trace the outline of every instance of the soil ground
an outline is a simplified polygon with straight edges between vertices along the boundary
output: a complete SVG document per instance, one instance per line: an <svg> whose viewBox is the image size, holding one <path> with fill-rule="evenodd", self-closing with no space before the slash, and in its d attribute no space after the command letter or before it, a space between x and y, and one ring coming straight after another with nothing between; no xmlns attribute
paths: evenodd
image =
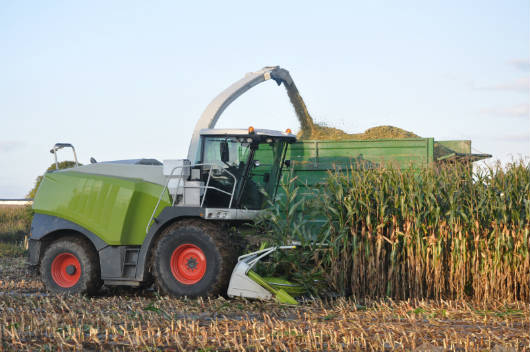
<svg viewBox="0 0 530 352"><path fill-rule="evenodd" d="M221 298L207 299L179 299L160 296L153 290L119 289L105 289L96 297L51 295L46 292L35 273L27 268L23 257L0 257L0 350L200 350L204 351L229 350L253 351L270 350L324 350L349 351L356 350L477 351L481 350L508 351L529 350L529 303L495 303L479 305L452 301L406 301L396 302L388 300L365 302L344 299L330 300L304 300L297 306L287 306L274 303Z"/></svg>

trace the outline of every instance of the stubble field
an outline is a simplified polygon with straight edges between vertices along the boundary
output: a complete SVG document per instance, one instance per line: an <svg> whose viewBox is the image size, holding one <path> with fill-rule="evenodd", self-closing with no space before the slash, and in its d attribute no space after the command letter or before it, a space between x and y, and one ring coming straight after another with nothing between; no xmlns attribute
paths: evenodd
<svg viewBox="0 0 530 352"><path fill-rule="evenodd" d="M212 299L178 299L160 296L154 290L105 290L97 297L51 295L46 293L36 274L26 268L24 257L0 257L0 349L5 350L144 350L148 351L171 350L232 351L301 350L325 350L348 351L356 350L479 351L489 350L502 351L529 351L529 305L525 303L491 303L483 306L469 304L463 301L395 301L387 300L360 302L346 299L330 300L306 300L296 307L262 302L220 298Z"/></svg>

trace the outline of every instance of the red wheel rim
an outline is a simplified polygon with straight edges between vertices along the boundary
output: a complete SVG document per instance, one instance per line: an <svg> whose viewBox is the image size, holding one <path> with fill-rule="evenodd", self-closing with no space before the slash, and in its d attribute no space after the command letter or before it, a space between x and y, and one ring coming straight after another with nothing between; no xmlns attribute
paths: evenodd
<svg viewBox="0 0 530 352"><path fill-rule="evenodd" d="M182 244L173 251L170 261L170 265L171 271L176 280L181 283L190 285L199 282L205 274L207 262L203 251L198 247L192 244Z"/></svg>
<svg viewBox="0 0 530 352"><path fill-rule="evenodd" d="M73 286L79 281L81 274L81 266L78 259L73 254L64 252L57 255L52 262L51 267L51 274L53 279L57 285L64 288L68 288Z"/></svg>

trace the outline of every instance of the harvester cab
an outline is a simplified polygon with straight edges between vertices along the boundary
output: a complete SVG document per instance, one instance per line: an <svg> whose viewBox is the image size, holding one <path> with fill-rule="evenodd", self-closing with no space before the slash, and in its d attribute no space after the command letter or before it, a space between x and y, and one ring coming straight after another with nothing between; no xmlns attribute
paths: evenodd
<svg viewBox="0 0 530 352"><path fill-rule="evenodd" d="M215 124L226 107L239 96L255 85L273 78L278 84L293 85L288 72L278 67L267 67L259 71L249 74L229 87L210 103L196 125L186 159L165 160L141 159L100 162L93 160L87 165L78 165L73 145L62 143L56 144L52 149L58 169L57 150L71 146L75 159L75 167L45 174L35 197L33 207L35 214L32 224L29 245L29 263L40 268L41 278L48 290L61 293L96 292L102 284L137 286L155 283L161 292L177 296L205 296L225 293L240 250L241 240L231 229L252 220L266 204L265 194L273 198L280 180L288 144L297 140L290 130L284 132L255 129L215 129ZM231 296L248 296L243 279L231 291Z"/></svg>
<svg viewBox="0 0 530 352"><path fill-rule="evenodd" d="M173 201L172 206L199 206L205 208L223 208L228 210L233 209L232 213L237 214L236 209L255 210L261 210L265 201L263 190L269 197L274 197L281 174L288 144L295 141L294 136L287 132L281 132L269 130L258 130L251 127L247 129L201 129L199 142L200 152L197 159L193 165L188 159L163 160L164 174L168 179L167 188Z"/></svg>

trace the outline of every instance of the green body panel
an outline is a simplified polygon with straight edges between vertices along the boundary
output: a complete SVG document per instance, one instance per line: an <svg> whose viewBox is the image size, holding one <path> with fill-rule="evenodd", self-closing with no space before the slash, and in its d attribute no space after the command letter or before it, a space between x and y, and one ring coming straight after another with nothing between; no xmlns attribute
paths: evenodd
<svg viewBox="0 0 530 352"><path fill-rule="evenodd" d="M295 284L287 280L282 278L272 277L263 277L263 280L272 287L276 289L282 289L293 297L297 297L305 293L306 291L303 286Z"/></svg>
<svg viewBox="0 0 530 352"><path fill-rule="evenodd" d="M313 191L325 183L330 170L346 170L352 167L362 167L373 168L383 166L397 167L403 169L412 168L422 168L433 164L442 162L457 153L474 157L473 161L483 159L485 155L477 155L471 154L471 141L467 140L441 141L436 141L432 138L410 138L412 139L358 140L345 140L341 141L325 140L318 140L300 141L289 145L287 152L286 159L291 161L290 171L284 167L283 182L287 182L290 177L296 177L295 185L299 187L299 196L312 196ZM260 166L253 170L253 181L258 184L262 184L263 177L269 172L272 161L270 149L266 145L257 150L254 158L260 161ZM310 222L320 229L323 219L312 219ZM281 188L278 196L282 197Z"/></svg>
<svg viewBox="0 0 530 352"><path fill-rule="evenodd" d="M267 281L255 272L252 270L247 271L247 276L255 282L264 288L272 294L277 302L287 304L294 305L298 305L298 302L288 293L285 290L272 287Z"/></svg>
<svg viewBox="0 0 530 352"><path fill-rule="evenodd" d="M336 141L321 140L309 141L301 141L290 145L285 159L292 160L292 174L297 177L297 186L313 188L324 182L328 175L328 170L344 170L352 167L365 167L372 168L382 166L390 166L405 169L412 167L417 168L422 168L442 161L449 156L458 153L474 157L473 161L482 159L488 156L471 154L471 141L467 140L441 141L436 141L432 138L414 138L408 139L367 140L363 141L356 140ZM283 178L288 177L286 171ZM265 169L260 173L266 173Z"/></svg>
<svg viewBox="0 0 530 352"><path fill-rule="evenodd" d="M457 153L471 154L471 140L450 140L448 141L438 141L434 142L449 149Z"/></svg>
<svg viewBox="0 0 530 352"><path fill-rule="evenodd" d="M46 173L36 195L33 207L35 212L59 217L73 222L92 232L110 245L141 245L146 235L146 227L160 195L163 189L161 185L146 182L140 179L114 177L83 173L71 171ZM167 191L163 197L157 211L156 217L170 202Z"/></svg>
<svg viewBox="0 0 530 352"><path fill-rule="evenodd" d="M471 140L436 141L432 138L413 138L405 139L367 140L363 141L357 140L334 141L330 140L320 140L300 141L289 145L287 152L286 159L291 161L290 173L284 168L283 178L284 182L292 174L296 178L296 182L299 187L308 187L308 191L324 183L328 175L329 170L344 170L352 167L365 167L372 168L382 166L391 166L403 169L412 167L417 168L422 168L435 163L441 163L457 155L464 161L475 161L490 157L486 154L471 154ZM255 154L255 159L260 161L260 166L256 167L252 172L253 181L262 186L264 177L270 170L273 163L272 158L271 148L263 144Z"/></svg>
<svg viewBox="0 0 530 352"><path fill-rule="evenodd" d="M361 167L374 168L382 166L391 166L404 169L411 167L421 168L433 163L434 159L434 138L415 138L413 139L385 140L378 140L360 141L356 140L342 141L303 141L292 144L288 150L286 158L292 161L291 171L296 178L296 185L301 188L301 194L308 192L324 183L328 175L329 170L345 170L351 167ZM284 182L289 175L286 171L284 175Z"/></svg>
<svg viewBox="0 0 530 352"><path fill-rule="evenodd" d="M292 162L291 170L296 178L298 186L313 188L325 182L329 170L342 170L352 167L368 167L391 166L405 169L410 167L421 168L442 160L455 153L471 155L471 141L467 140L441 141L436 141L432 138L413 138L407 139L369 140L363 141L356 140L336 141L326 140L300 141L289 145L286 158ZM255 159L260 161L260 165L253 170L253 181L262 186L264 174L269 173L273 163L272 158L271 148L266 145L262 145L255 155ZM289 173L284 172L284 178L289 177Z"/></svg>
<svg viewBox="0 0 530 352"><path fill-rule="evenodd" d="M367 164L371 166L386 165L392 165L403 168L408 168L411 164L418 167L425 166L433 161L432 148L433 138L419 138L417 139L387 140L361 141L305 141L296 143L291 145L286 158L295 161L295 169L301 171L327 170L337 168L349 168L352 163L355 165Z"/></svg>

